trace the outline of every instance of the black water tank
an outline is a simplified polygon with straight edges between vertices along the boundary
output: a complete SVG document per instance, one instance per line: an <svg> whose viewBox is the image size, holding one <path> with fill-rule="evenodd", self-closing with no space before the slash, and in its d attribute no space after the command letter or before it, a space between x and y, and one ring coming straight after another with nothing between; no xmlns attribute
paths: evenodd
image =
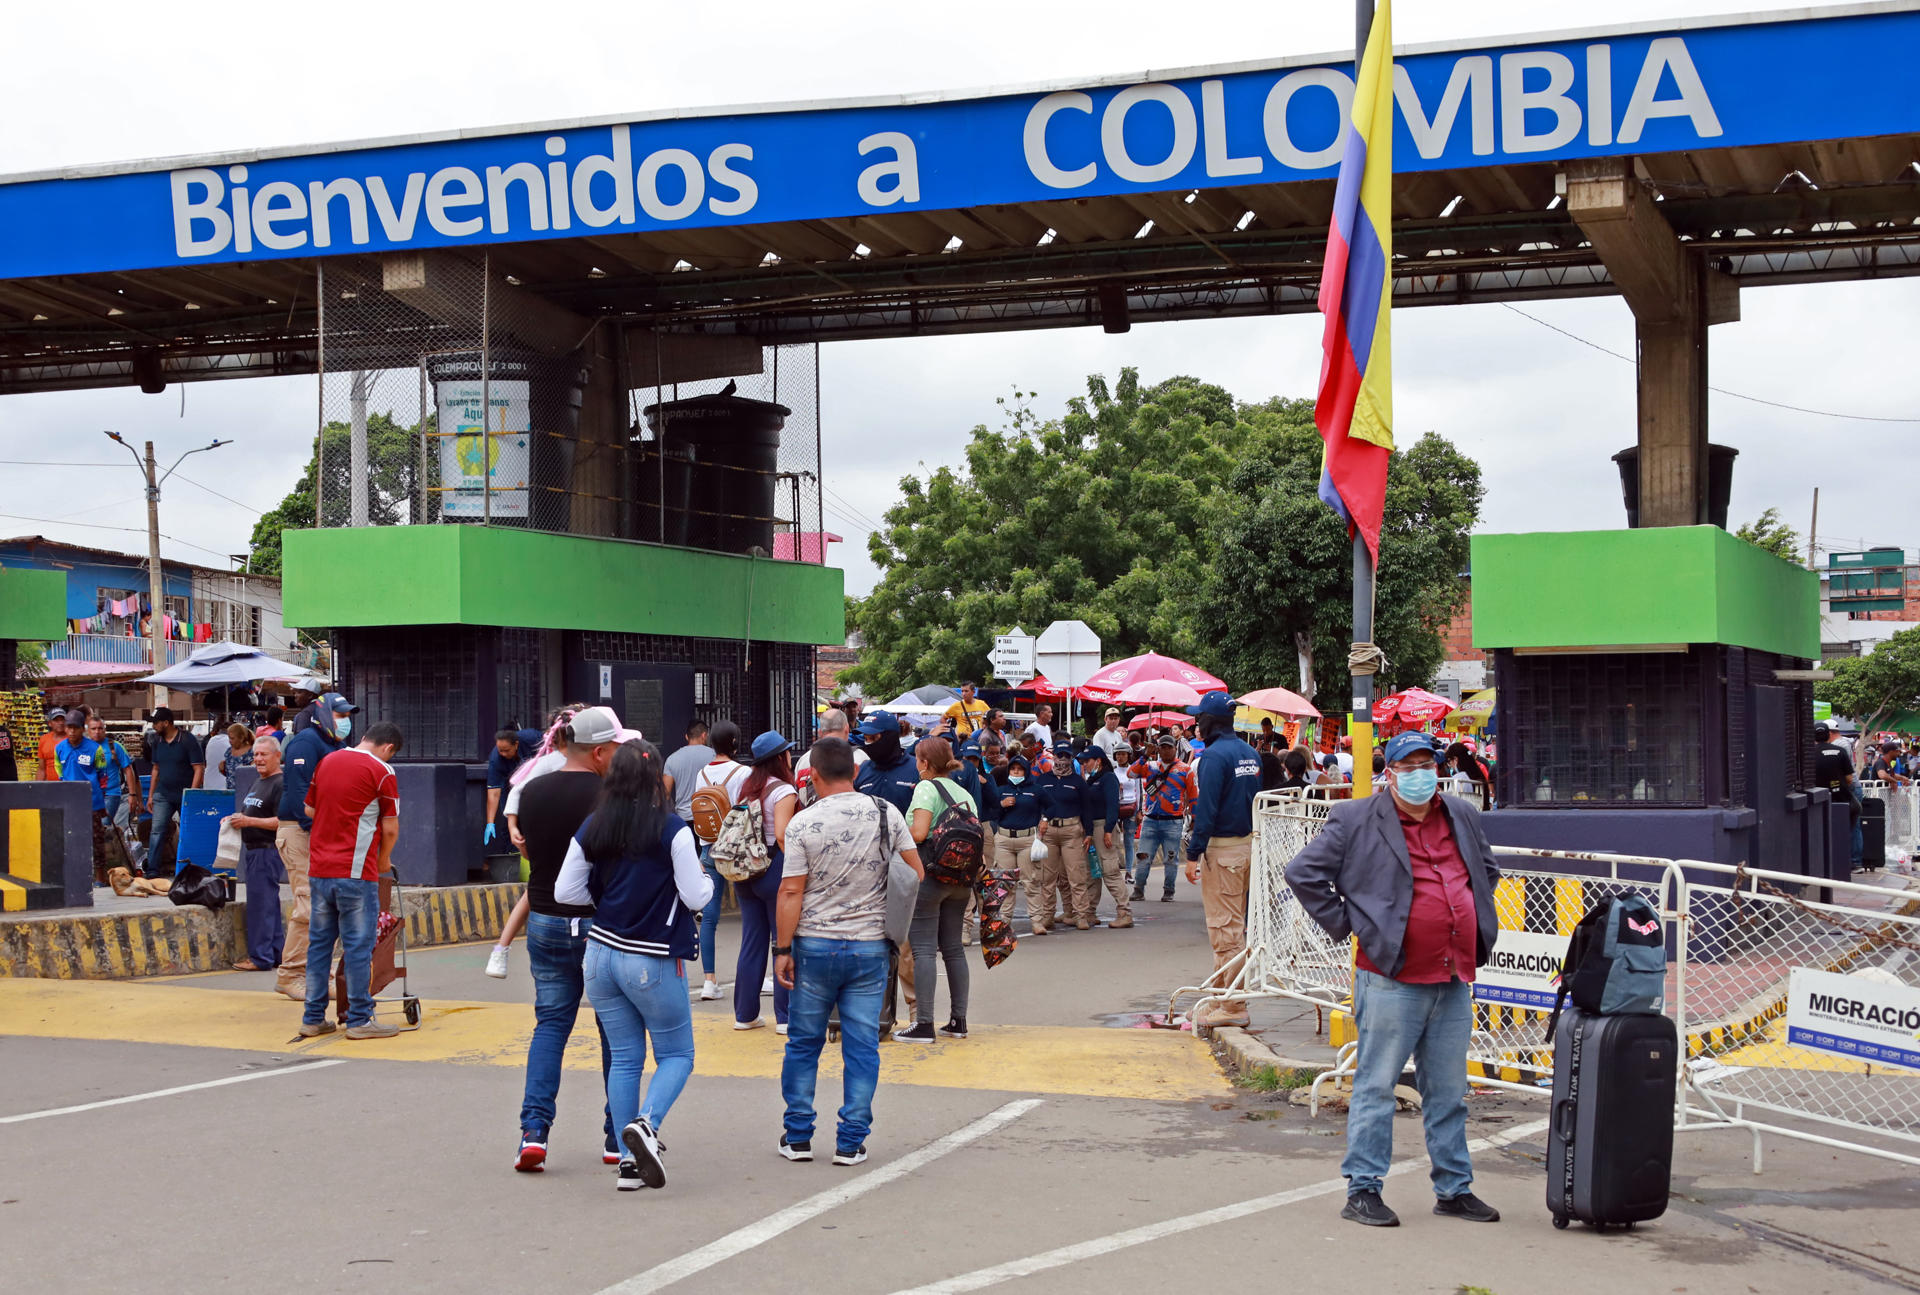
<svg viewBox="0 0 1920 1295"><path fill-rule="evenodd" d="M1736 448L1709 443L1708 447L1707 522L1726 530L1729 514L1733 462L1739 452ZM1639 446L1632 446L1611 456L1619 469L1629 529L1640 526L1639 513L1640 486L1639 475Z"/></svg>
<svg viewBox="0 0 1920 1295"><path fill-rule="evenodd" d="M723 392L647 406L642 412L664 456L668 472L666 496L662 502L667 534L683 533L688 546L743 554L756 546L770 555L773 544L780 433L791 410L779 404L736 396L731 381ZM678 464L685 464L686 486L681 504L673 479Z"/></svg>

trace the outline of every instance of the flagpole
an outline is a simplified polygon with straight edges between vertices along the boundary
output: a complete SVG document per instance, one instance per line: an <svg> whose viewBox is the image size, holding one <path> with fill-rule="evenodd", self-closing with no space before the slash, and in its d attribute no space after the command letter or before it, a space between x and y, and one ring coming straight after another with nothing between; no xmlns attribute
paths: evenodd
<svg viewBox="0 0 1920 1295"><path fill-rule="evenodd" d="M1356 651L1350 654L1352 714L1350 723L1353 763L1353 797L1368 797L1372 791L1373 705L1373 654ZM1374 605L1374 565L1366 541L1355 527L1352 544L1353 567L1352 641L1356 649L1372 641ZM1356 33L1353 77L1357 86L1361 80L1361 69L1374 17L1374 0L1355 0Z"/></svg>

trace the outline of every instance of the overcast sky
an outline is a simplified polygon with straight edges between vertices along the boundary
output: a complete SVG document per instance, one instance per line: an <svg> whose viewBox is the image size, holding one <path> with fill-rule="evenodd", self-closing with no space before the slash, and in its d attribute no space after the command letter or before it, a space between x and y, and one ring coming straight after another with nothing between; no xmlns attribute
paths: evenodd
<svg viewBox="0 0 1920 1295"><path fill-rule="evenodd" d="M976 88L1338 50L1352 41L1346 7L1221 2L1193 9L1127 2L1061 6L983 2L961 9L880 4L494 4L471 0L458 6L335 3L322 10L214 3L194 7L192 22L151 3L17 7L8 14L8 76L0 81L0 172L679 107ZM1141 325L1119 337L1093 329L827 345L823 351L824 446L830 527L848 539L835 553L854 593L871 587L866 529L896 497L900 477L959 460L970 427L1000 421L995 399L1018 385L1043 417L1055 415L1091 374L1136 365L1146 381L1188 372L1244 397L1310 396L1318 369L1319 317L1285 318ZM1711 382L1732 392L1799 407L1909 421L1869 422L1798 414L1721 394L1712 398L1713 439L1739 448L1732 511L1737 522L1777 505L1802 532L1818 485L1822 544L1919 546L1909 448L1920 429L1919 279L1746 291L1740 321L1712 330ZM212 564L245 550L254 515L281 499L311 452L313 379L199 382L156 397L125 389L0 399L0 534L42 533L104 547L144 548L140 484L131 462L99 430L156 441L162 460L218 436L236 444L189 460L162 503L167 555ZM1403 310L1394 314L1396 431L1405 438L1436 429L1482 462L1488 487L1485 531L1617 527L1624 521L1612 453L1635 440L1633 367L1499 306ZM1409 43L1745 11L1750 3L1624 1L1571 8L1453 0L1398 11L1396 39ZM1620 300L1529 304L1527 312L1608 351L1632 355L1633 322ZM107 466L30 468L20 460Z"/></svg>

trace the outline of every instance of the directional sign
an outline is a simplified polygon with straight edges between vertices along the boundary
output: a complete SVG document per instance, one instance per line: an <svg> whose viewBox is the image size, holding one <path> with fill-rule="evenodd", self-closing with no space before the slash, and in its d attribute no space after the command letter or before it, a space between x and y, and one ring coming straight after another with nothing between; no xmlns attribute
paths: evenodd
<svg viewBox="0 0 1920 1295"><path fill-rule="evenodd" d="M1022 682L1036 675L1035 656L1035 639L1016 626L1009 634L995 636L993 649L989 658L990 676L1012 683Z"/></svg>
<svg viewBox="0 0 1920 1295"><path fill-rule="evenodd" d="M1065 688L1075 688L1086 682L1101 666L1101 639L1083 621L1053 621L1036 641L1035 664L1050 682Z"/></svg>

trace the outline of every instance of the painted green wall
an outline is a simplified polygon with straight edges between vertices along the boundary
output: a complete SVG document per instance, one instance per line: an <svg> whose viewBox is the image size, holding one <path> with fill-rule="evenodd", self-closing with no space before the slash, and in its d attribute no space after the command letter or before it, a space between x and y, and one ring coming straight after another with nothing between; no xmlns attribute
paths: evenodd
<svg viewBox="0 0 1920 1295"><path fill-rule="evenodd" d="M316 628L428 624L492 625L737 639L831 645L844 639L843 573L835 568L628 542L465 525L290 530L284 538L283 616L290 627Z"/></svg>
<svg viewBox="0 0 1920 1295"><path fill-rule="evenodd" d="M38 642L64 640L68 634L66 576L64 572L0 566L0 639Z"/></svg>
<svg viewBox="0 0 1920 1295"><path fill-rule="evenodd" d="M1475 536L1472 542L1474 643L1480 648L1629 646L1722 643L1810 659L1819 658L1818 580L1816 574L1711 526Z"/></svg>

